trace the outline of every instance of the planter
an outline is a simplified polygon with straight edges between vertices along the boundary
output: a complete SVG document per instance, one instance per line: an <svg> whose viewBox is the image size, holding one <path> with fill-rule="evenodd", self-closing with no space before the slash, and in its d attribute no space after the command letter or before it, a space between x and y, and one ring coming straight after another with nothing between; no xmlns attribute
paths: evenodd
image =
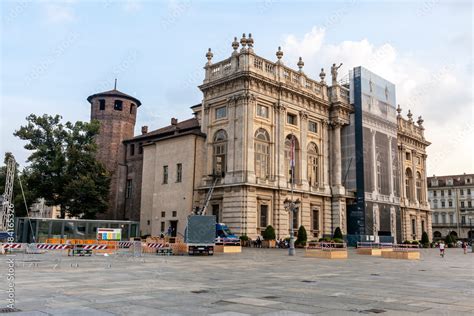
<svg viewBox="0 0 474 316"><path fill-rule="evenodd" d="M346 249L340 250L328 251L317 249L306 249L305 253L305 257L310 257L328 259L346 259L348 258L348 254Z"/></svg>
<svg viewBox="0 0 474 316"><path fill-rule="evenodd" d="M381 253L383 258L395 259L414 260L419 260L420 258L420 252L418 251L395 251L389 252L385 251Z"/></svg>
<svg viewBox="0 0 474 316"><path fill-rule="evenodd" d="M242 251L241 246L231 246L217 245L214 247L214 251L217 253L239 253Z"/></svg>
<svg viewBox="0 0 474 316"><path fill-rule="evenodd" d="M380 256L382 255L382 249L376 248L357 248L357 254L363 255Z"/></svg>
<svg viewBox="0 0 474 316"><path fill-rule="evenodd" d="M275 248L276 246L276 240L263 240L262 243L262 247L265 248Z"/></svg>

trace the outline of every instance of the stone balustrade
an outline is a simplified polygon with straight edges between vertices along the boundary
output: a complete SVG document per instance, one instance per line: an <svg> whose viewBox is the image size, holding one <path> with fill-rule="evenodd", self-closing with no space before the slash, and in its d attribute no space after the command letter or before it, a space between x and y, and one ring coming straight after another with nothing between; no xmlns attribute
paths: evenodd
<svg viewBox="0 0 474 316"><path fill-rule="evenodd" d="M291 88L297 89L321 99L327 100L327 84L308 78L304 72L294 70L284 65L280 62L273 62L258 56L251 51L246 51L236 54L231 57L216 63L209 63L205 66L206 72L206 77L203 83L209 83L226 77L230 75L245 71L249 71L274 81L280 82ZM338 86L338 89L334 89L335 93L334 97L338 98L349 104L349 89Z"/></svg>

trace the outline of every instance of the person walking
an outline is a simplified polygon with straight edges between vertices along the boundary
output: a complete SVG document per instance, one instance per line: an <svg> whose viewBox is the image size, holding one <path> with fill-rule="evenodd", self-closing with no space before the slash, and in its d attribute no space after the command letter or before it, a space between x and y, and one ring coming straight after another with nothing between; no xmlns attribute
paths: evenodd
<svg viewBox="0 0 474 316"><path fill-rule="evenodd" d="M444 258L445 250L445 245L442 241L439 245L440 252L440 256Z"/></svg>
<svg viewBox="0 0 474 316"><path fill-rule="evenodd" d="M467 244L464 240L462 243L462 246L464 254L467 254Z"/></svg>

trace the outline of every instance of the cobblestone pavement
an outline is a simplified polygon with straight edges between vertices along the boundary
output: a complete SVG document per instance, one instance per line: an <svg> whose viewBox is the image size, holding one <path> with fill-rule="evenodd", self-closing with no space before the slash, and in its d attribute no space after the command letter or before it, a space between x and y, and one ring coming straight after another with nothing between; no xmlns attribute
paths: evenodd
<svg viewBox="0 0 474 316"><path fill-rule="evenodd" d="M139 258L134 258L124 254L118 255L71 258L62 254L16 255L15 279L16 307L22 311L8 315L232 315L302 315L306 314L337 315L381 314L386 315L474 315L474 253L464 255L461 249L448 249L446 258L440 258L436 249L423 249L421 261L408 261L358 255L351 248L348 260L334 260L305 258L303 250L298 249L296 257L289 257L286 250L274 249L247 249L239 254L219 254L209 257L192 257L184 256L164 257L149 255ZM2 277L0 300L0 308L6 305L6 273L8 266L5 256L0 256L0 270Z"/></svg>

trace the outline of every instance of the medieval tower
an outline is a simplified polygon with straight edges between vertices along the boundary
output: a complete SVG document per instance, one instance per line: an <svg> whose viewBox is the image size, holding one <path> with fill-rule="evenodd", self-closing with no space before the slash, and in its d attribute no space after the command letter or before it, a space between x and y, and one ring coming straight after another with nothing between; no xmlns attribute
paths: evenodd
<svg viewBox="0 0 474 316"><path fill-rule="evenodd" d="M125 155L125 148L122 142L127 139L133 138L134 134L134 129L136 121L137 109L141 104L140 100L119 91L115 89L99 93L89 96L87 99L91 105L91 120L97 120L101 123L99 135L97 136L96 141L98 148L97 159L102 162L111 175L111 180L109 198L109 207L108 212L99 216L106 219L120 219L124 216L118 212L118 201L123 188L119 183L119 166L124 163Z"/></svg>

